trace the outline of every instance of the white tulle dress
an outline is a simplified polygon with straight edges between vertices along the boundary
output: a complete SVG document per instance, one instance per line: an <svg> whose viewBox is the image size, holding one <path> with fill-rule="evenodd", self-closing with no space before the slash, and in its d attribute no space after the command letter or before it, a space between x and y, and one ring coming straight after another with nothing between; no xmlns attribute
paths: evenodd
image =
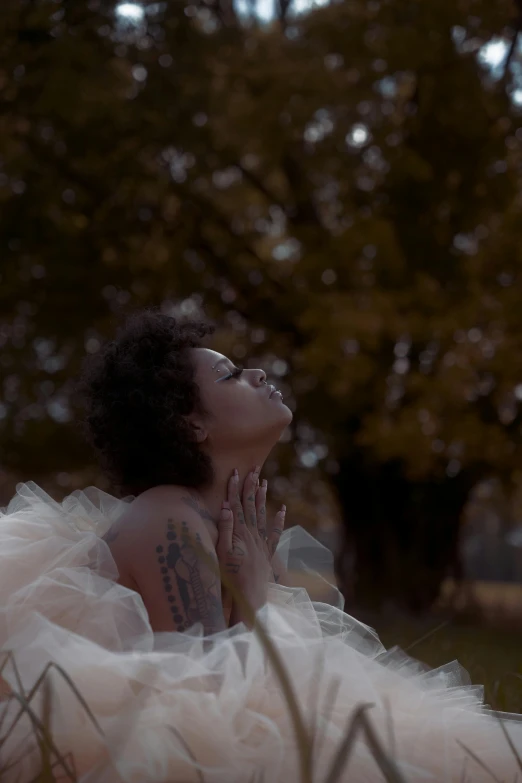
<svg viewBox="0 0 522 783"><path fill-rule="evenodd" d="M28 693L50 661L57 665L48 669L49 690L39 687L32 699L33 716L47 720L56 748L69 766L55 765L56 781L75 780L85 783L251 783L300 783L304 778L294 725L277 675L257 634L240 625L205 640L199 625L184 633L153 634L141 596L116 583L118 569L102 537L130 500L119 500L92 487L57 503L34 483L19 484L16 495L0 516L0 664L10 650L2 676L13 691ZM432 671L397 650L385 651L374 631L343 612L341 594L332 587L330 603L312 603L305 589L271 585L268 604L258 614L288 672L309 736L313 738L311 782L324 783L357 707L368 703L367 715L384 750L395 758L398 773L407 781L461 781L522 780L522 766L514 751L522 757L522 724L515 715L496 717L482 707L482 688L470 685L466 673L456 662ZM33 781L41 766L41 755L27 714L13 724L20 708L15 698L5 696L0 703L0 766L2 783ZM328 551L301 528L291 528L283 536L278 553L291 568L311 569L332 559ZM364 733L360 732L338 780L360 783L398 779L385 776ZM81 703L64 674L70 678L87 704Z"/></svg>

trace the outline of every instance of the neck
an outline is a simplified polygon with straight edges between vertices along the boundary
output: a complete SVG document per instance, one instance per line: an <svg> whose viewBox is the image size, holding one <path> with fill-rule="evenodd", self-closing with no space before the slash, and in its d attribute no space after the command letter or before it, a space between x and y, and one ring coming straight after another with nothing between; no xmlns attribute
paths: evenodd
<svg viewBox="0 0 522 783"><path fill-rule="evenodd" d="M267 458L271 448L261 451L259 448L241 456L236 455L221 455L213 457L214 477L212 484L199 490L199 494L213 520L217 526L223 501L229 499L228 491L230 479L236 467L239 474L239 488L241 501L244 484L248 474L254 470L257 465L262 467Z"/></svg>

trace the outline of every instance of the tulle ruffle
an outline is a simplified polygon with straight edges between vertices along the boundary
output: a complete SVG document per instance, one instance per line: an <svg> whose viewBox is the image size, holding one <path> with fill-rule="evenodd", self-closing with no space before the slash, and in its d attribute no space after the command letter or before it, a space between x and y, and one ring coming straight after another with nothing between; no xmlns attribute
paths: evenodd
<svg viewBox="0 0 522 783"><path fill-rule="evenodd" d="M57 503L34 483L22 484L0 519L0 655L12 652L24 692L29 691L50 661L51 731L58 750L73 761L80 783L186 783L203 780L211 783L300 781L300 757L293 723L278 677L258 636L241 625L207 638L198 624L186 633L153 634L141 596L116 583L118 572L108 547L101 537L132 499L120 500L91 487ZM504 732L522 755L522 723L508 715L502 724L482 707L482 689L471 685L465 671L456 662L432 671L395 649L386 651L373 630L343 612L342 596L333 585L326 585L322 602L311 601L305 588L271 585L267 604L258 615L285 667L314 744L314 783L324 781L355 710L363 703L378 736L408 781L432 781L493 780L488 769L499 779L512 781L520 770ZM0 767L21 756L4 781L33 780L41 759L27 716L18 722L4 745L1 740L19 708L13 700L3 702L4 718L0 725ZM332 554L299 526L285 532L277 552L286 565L325 587L323 573L331 572ZM385 780L364 737L360 736L340 780L361 783ZM11 659L2 674L13 690L20 689ZM38 689L32 703L37 716L46 708L44 689ZM71 678L88 707L81 703L63 673Z"/></svg>

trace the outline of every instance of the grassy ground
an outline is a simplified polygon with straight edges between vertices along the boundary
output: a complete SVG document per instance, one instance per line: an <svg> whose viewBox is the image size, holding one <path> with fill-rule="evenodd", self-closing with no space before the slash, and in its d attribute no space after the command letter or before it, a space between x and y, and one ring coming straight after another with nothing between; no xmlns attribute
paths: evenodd
<svg viewBox="0 0 522 783"><path fill-rule="evenodd" d="M428 618L420 622L404 618L365 617L355 610L353 614L364 622L375 628L386 647L398 646L415 658L435 668L456 659L467 670L473 683L485 685L485 702L495 709L522 713L522 584L488 583L474 582L471 587L476 620L467 622L444 621L444 616ZM306 583L303 575L299 574L294 583L306 586L314 600L327 600L325 586L313 581ZM325 575L329 581L334 581L333 575ZM452 585L448 584L446 592L451 593Z"/></svg>
<svg viewBox="0 0 522 783"><path fill-rule="evenodd" d="M391 622L373 623L386 647L397 645L414 657L433 667L439 666L455 659L467 670L473 683L485 685L485 702L496 709L522 713L522 632L490 628L478 625L451 623L430 634L430 628L435 629L439 623L436 619L432 621L430 626L417 624L402 619Z"/></svg>
<svg viewBox="0 0 522 783"><path fill-rule="evenodd" d="M475 582L468 585L468 592L461 606L473 610L468 622L451 622L430 634L430 628L435 629L440 622L436 619L431 620L429 626L417 627L411 622L382 623L382 627L377 628L387 646L397 644L405 649L413 645L409 650L410 654L432 666L438 666L456 658L468 671L473 683L485 685L485 701L496 709L522 713L522 585L514 583ZM452 593L453 585L448 583L443 586L442 596Z"/></svg>

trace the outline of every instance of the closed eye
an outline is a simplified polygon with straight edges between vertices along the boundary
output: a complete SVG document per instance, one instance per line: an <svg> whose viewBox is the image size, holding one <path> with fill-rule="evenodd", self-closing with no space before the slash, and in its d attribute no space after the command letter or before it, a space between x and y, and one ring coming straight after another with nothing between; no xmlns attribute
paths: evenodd
<svg viewBox="0 0 522 783"><path fill-rule="evenodd" d="M240 377L242 373L244 368L241 366L237 367L235 367L233 371L227 376L227 379L232 378L238 378Z"/></svg>
<svg viewBox="0 0 522 783"><path fill-rule="evenodd" d="M238 366L240 367L235 367L233 371L226 375L216 381L217 382L225 380L228 380L232 378L239 378L241 375L244 369L242 366Z"/></svg>

